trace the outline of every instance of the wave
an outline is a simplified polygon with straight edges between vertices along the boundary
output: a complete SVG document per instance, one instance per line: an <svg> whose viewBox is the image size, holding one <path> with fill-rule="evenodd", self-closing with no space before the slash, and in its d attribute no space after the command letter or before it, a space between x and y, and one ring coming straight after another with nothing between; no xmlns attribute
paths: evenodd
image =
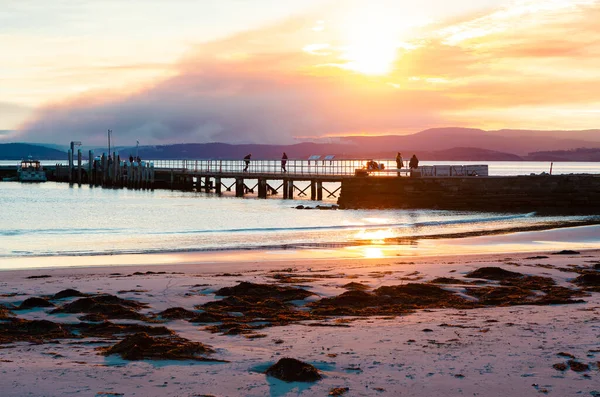
<svg viewBox="0 0 600 397"><path fill-rule="evenodd" d="M219 229L182 230L164 231L145 231L137 229L114 227L116 228L85 228L27 229L5 230L0 231L0 236L46 235L80 235L84 234L99 235L103 234L107 235L139 233L149 235L178 235L232 233L264 233L287 232L302 232L336 230L358 230L365 229L369 230L385 228L413 228L439 226L446 226L471 223L476 224L512 220L524 218L529 218L535 216L534 212L523 214L460 219L405 223L354 224L345 225L304 226L292 227L243 228Z"/></svg>

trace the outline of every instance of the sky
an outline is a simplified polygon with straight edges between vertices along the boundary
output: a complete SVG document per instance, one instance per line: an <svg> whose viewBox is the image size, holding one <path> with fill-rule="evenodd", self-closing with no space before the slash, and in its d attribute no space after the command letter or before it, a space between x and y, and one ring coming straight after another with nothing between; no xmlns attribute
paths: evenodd
<svg viewBox="0 0 600 397"><path fill-rule="evenodd" d="M464 127L488 129L591 129L599 127L600 95L600 0L376 0L101 0L0 0L0 140L64 144L76 139L90 145L103 143L109 128L117 145L209 142L286 144L312 139L334 139L341 136L407 134L434 127Z"/></svg>

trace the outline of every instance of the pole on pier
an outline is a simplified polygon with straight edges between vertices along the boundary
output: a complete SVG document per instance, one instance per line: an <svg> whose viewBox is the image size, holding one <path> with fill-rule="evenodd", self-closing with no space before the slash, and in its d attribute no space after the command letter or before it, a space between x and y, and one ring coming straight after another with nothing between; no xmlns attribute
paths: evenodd
<svg viewBox="0 0 600 397"><path fill-rule="evenodd" d="M78 185L81 186L82 182L82 154L81 149L78 149L77 160L77 177Z"/></svg>
<svg viewBox="0 0 600 397"><path fill-rule="evenodd" d="M244 195L244 182L243 178L236 178L235 181L236 181L235 186L236 184L236 197L243 197Z"/></svg>
<svg viewBox="0 0 600 397"><path fill-rule="evenodd" d="M171 190L173 190L174 182L174 171L175 170L171 169L170 176L170 186Z"/></svg>
<svg viewBox="0 0 600 397"><path fill-rule="evenodd" d="M155 177L154 170L154 164L152 161L150 164L150 186L151 190L154 190L154 175Z"/></svg>
<svg viewBox="0 0 600 397"><path fill-rule="evenodd" d="M288 199L288 187L289 181L288 179L284 179L283 182L283 198L284 200Z"/></svg>
<svg viewBox="0 0 600 397"><path fill-rule="evenodd" d="M316 200L316 182L315 180L311 180L310 184L311 190L311 200L314 201Z"/></svg>
<svg viewBox="0 0 600 397"><path fill-rule="evenodd" d="M219 177L215 177L215 193L220 195L221 193L221 189L222 185L221 178Z"/></svg>
<svg viewBox="0 0 600 397"><path fill-rule="evenodd" d="M206 193L210 192L210 177L205 177L204 180L204 185L205 191Z"/></svg>
<svg viewBox="0 0 600 397"><path fill-rule="evenodd" d="M288 199L292 200L294 196L294 185L293 180L289 180L288 187Z"/></svg>

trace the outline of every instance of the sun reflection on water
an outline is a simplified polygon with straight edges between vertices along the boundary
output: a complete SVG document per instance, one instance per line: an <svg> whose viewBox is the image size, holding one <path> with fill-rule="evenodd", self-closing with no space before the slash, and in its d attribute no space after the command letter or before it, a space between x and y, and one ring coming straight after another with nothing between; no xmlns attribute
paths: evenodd
<svg viewBox="0 0 600 397"><path fill-rule="evenodd" d="M358 240L364 240L369 241L373 244L385 244L385 240L391 238L396 237L396 233L392 229L388 229L370 230L361 229L356 233L354 237Z"/></svg>

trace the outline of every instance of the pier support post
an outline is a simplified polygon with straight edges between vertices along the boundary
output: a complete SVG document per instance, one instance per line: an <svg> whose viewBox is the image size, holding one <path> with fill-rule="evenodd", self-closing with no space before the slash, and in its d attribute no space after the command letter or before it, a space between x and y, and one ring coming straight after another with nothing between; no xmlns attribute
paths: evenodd
<svg viewBox="0 0 600 397"><path fill-rule="evenodd" d="M82 182L82 154L81 149L78 149L77 158L77 177L78 185L81 186Z"/></svg>
<svg viewBox="0 0 600 397"><path fill-rule="evenodd" d="M204 180L204 184L205 192L208 193L209 193L211 189L210 188L210 177L205 177Z"/></svg>
<svg viewBox="0 0 600 397"><path fill-rule="evenodd" d="M283 199L286 200L288 199L288 188L289 180L284 178L282 186L283 190Z"/></svg>
<svg viewBox="0 0 600 397"><path fill-rule="evenodd" d="M174 171L175 170L171 169L170 176L170 189L173 190L174 182Z"/></svg>
<svg viewBox="0 0 600 397"><path fill-rule="evenodd" d="M154 190L155 172L154 168L154 164L152 161L150 164L150 187L152 191Z"/></svg>
<svg viewBox="0 0 600 397"><path fill-rule="evenodd" d="M243 197L244 195L244 182L243 178L236 178L235 181L236 181L235 186L236 184L236 197Z"/></svg>
<svg viewBox="0 0 600 397"><path fill-rule="evenodd" d="M106 178L108 170L107 163L107 158L106 153L103 153L101 160L102 169L102 173L101 182L102 187L104 187L106 182Z"/></svg>
<svg viewBox="0 0 600 397"><path fill-rule="evenodd" d="M311 180L310 184L311 192L311 199L312 201L316 200L316 182L315 180Z"/></svg>
<svg viewBox="0 0 600 397"><path fill-rule="evenodd" d="M267 183L266 179L262 178L259 178L258 181L258 197L266 199L267 197Z"/></svg>
<svg viewBox="0 0 600 397"><path fill-rule="evenodd" d="M294 185L293 180L289 180L288 185L288 199L292 200L294 196Z"/></svg>
<svg viewBox="0 0 600 397"><path fill-rule="evenodd" d="M116 152L113 152L112 157L112 165L111 163L112 168L111 173L112 171L112 178L111 183L113 187L116 185L117 175L118 166Z"/></svg>
<svg viewBox="0 0 600 397"><path fill-rule="evenodd" d="M323 199L323 192L322 181L317 181L317 199L318 201L322 201Z"/></svg>
<svg viewBox="0 0 600 397"><path fill-rule="evenodd" d="M72 184L73 182L73 153L70 148L68 151L68 157L69 169L68 176L69 184Z"/></svg>
<svg viewBox="0 0 600 397"><path fill-rule="evenodd" d="M221 182L221 178L219 177L215 177L215 193L220 195L221 193L221 189L222 185Z"/></svg>
<svg viewBox="0 0 600 397"><path fill-rule="evenodd" d="M129 188L131 188L131 183L132 179L133 169L132 163L128 161L126 164L127 169L126 182L126 186Z"/></svg>
<svg viewBox="0 0 600 397"><path fill-rule="evenodd" d="M87 173L88 181L87 181L90 186L94 185L93 184L93 171L94 153L91 149L88 152L88 169Z"/></svg>

